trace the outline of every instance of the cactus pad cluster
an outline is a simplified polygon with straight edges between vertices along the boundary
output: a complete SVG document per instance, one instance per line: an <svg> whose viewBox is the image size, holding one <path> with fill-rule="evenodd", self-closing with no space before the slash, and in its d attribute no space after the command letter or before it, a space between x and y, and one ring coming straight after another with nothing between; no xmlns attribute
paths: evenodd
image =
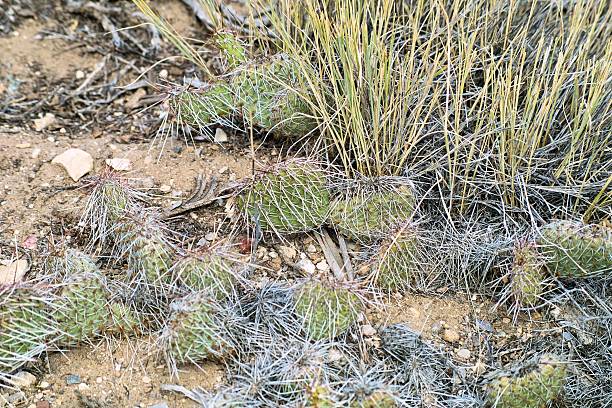
<svg viewBox="0 0 612 408"><path fill-rule="evenodd" d="M304 329L308 337L314 340L327 339L332 339L344 333L356 320L361 308L361 304L357 295L345 288L336 288L323 282L310 280L303 283L297 290L295 302L295 313L302 319Z"/></svg>
<svg viewBox="0 0 612 408"><path fill-rule="evenodd" d="M541 236L539 240L540 249L545 259L546 265L552 275L562 278L579 278L599 276L612 276L612 228L607 226L594 224L588 225L573 221L558 221L545 225L541 230Z"/></svg>
<svg viewBox="0 0 612 408"><path fill-rule="evenodd" d="M189 256L179 261L172 269L172 275L181 283L193 291L209 291L216 299L221 300L227 297L232 292L236 282L236 277L233 273L231 263L227 259L220 255L211 251L211 252Z"/></svg>
<svg viewBox="0 0 612 408"><path fill-rule="evenodd" d="M5 375L8 375L46 350L59 334L57 323L53 315L53 298L50 293L33 286L6 286L0 288L0 380L6 379Z"/></svg>
<svg viewBox="0 0 612 408"><path fill-rule="evenodd" d="M356 241L370 241L382 237L395 226L413 217L415 208L415 199L414 192L410 185L405 184L369 191L361 191L357 194L335 201L330 217L330 223L340 233Z"/></svg>
<svg viewBox="0 0 612 408"><path fill-rule="evenodd" d="M409 223L403 225L396 231L383 241L379 248L374 266L375 284L382 289L389 291L394 291L403 290L407 288L416 280L424 266L424 260L422 256L422 238L419 232L415 226Z"/></svg>
<svg viewBox="0 0 612 408"><path fill-rule="evenodd" d="M168 359L172 364L195 363L205 360L217 360L221 359L233 351L234 346L229 339L226 326L223 320L223 316L227 311L205 292L197 292L175 301L170 305L170 314L160 339L160 345L166 354Z"/></svg>
<svg viewBox="0 0 612 408"><path fill-rule="evenodd" d="M318 228L326 221L329 209L330 201L329 193L326 187L326 172L316 165L305 161L295 160L280 164L260 175L244 188L237 200L238 208L247 215L253 224L258 224L262 230L275 232L281 234L302 232Z"/></svg>
<svg viewBox="0 0 612 408"><path fill-rule="evenodd" d="M565 366L561 363L549 357L545 357L534 370L522 376L513 378L507 377L502 377L495 380L488 386L489 392L488 400L493 406L499 408L538 408L543 407L557 399L562 393L567 374Z"/></svg>

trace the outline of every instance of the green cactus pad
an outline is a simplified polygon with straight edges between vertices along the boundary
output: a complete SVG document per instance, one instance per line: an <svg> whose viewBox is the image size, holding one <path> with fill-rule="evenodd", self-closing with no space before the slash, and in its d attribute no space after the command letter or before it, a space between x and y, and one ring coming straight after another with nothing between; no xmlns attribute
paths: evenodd
<svg viewBox="0 0 612 408"><path fill-rule="evenodd" d="M124 304L117 302L113 302L109 308L109 314L106 325L105 333L113 335L117 335L127 337L141 334L142 332L143 323L136 312Z"/></svg>
<svg viewBox="0 0 612 408"><path fill-rule="evenodd" d="M174 250L167 241L162 231L163 227L155 221L151 215L145 214L140 219L124 219L117 225L115 241L121 256L127 260L130 273L146 279L146 283L153 285L169 282L172 278L169 270L172 266L174 255Z"/></svg>
<svg viewBox="0 0 612 408"><path fill-rule="evenodd" d="M340 233L356 241L369 241L384 236L393 226L403 222L413 216L415 205L414 193L411 187L407 185L403 185L381 191L367 192L340 200L334 204L330 217L330 223Z"/></svg>
<svg viewBox="0 0 612 408"><path fill-rule="evenodd" d="M237 199L237 207L248 216L250 223L257 219L262 230L281 234L303 232L318 228L324 223L327 218L330 200L328 191L326 187L326 173L316 165L306 162L296 160L278 165L271 170L259 176L251 183L245 187Z"/></svg>
<svg viewBox="0 0 612 408"><path fill-rule="evenodd" d="M59 347L69 347L92 341L104 333L108 320L108 309L109 295L106 289L104 279L100 274L92 273L84 273L69 277L66 282L62 284L55 305L53 312L59 328L63 334L58 341Z"/></svg>
<svg viewBox="0 0 612 408"><path fill-rule="evenodd" d="M563 278L581 278L599 276L610 276L612 272L612 228L602 225L593 224L589 225L572 221L557 221L544 226L541 230L541 236L538 242L541 252L545 259L547 268L553 275Z"/></svg>
<svg viewBox="0 0 612 408"><path fill-rule="evenodd" d="M304 91L299 83L299 70L296 64L285 55L279 54L264 62L250 63L241 63L238 68L228 74L225 79L207 84L196 90L182 90L169 99L170 106L181 123L200 127L220 122L233 116L239 116L247 125L259 127L278 135L303 136L316 128L317 122L309 115L310 109L301 95ZM233 63L240 61L235 54L232 58Z"/></svg>
<svg viewBox="0 0 612 408"><path fill-rule="evenodd" d="M305 406L309 408L333 408L337 406L337 402L332 398L332 392L329 387L321 385L316 385L309 388L307 392L307 401Z"/></svg>
<svg viewBox="0 0 612 408"><path fill-rule="evenodd" d="M526 244L519 244L515 247L514 256L511 272L511 279L510 283L512 296L519 306L533 307L540 303L544 282L546 278L541 258L536 246L528 243Z"/></svg>
<svg viewBox="0 0 612 408"><path fill-rule="evenodd" d="M413 281L422 268L421 244L419 234L416 228L409 224L401 226L397 231L383 241L378 252L378 257L376 261L376 285L384 290L391 291L405 290Z"/></svg>
<svg viewBox="0 0 612 408"><path fill-rule="evenodd" d="M246 48L242 42L232 33L228 31L219 31L214 34L213 39L216 46L222 53L225 59L227 68L234 69L248 61L248 53Z"/></svg>
<svg viewBox="0 0 612 408"><path fill-rule="evenodd" d="M394 408L398 406L395 399L391 393L384 391L376 391L362 399L352 402L350 406L352 408Z"/></svg>
<svg viewBox="0 0 612 408"><path fill-rule="evenodd" d="M218 300L224 299L232 292L236 282L236 278L232 271L230 261L215 253L208 253L195 256L190 256L183 259L174 266L172 272L181 283L188 287L193 291L207 291Z"/></svg>
<svg viewBox="0 0 612 408"><path fill-rule="evenodd" d="M31 286L5 286L0 288L0 379L8 379L11 373L46 350L48 345L54 341L59 332L54 318L51 313L51 306L52 298L48 293L44 293Z"/></svg>
<svg viewBox="0 0 612 408"><path fill-rule="evenodd" d="M99 273L99 270L94 260L88 255L78 250L70 248L66 248L53 255L48 256L45 261L47 275L56 278L67 278L78 274Z"/></svg>
<svg viewBox="0 0 612 408"><path fill-rule="evenodd" d="M170 307L171 313L160 339L160 343L168 359L172 364L195 363L205 360L218 360L234 350L228 338L225 326L221 320L223 310L207 292L198 292L173 302Z"/></svg>
<svg viewBox="0 0 612 408"><path fill-rule="evenodd" d="M333 288L321 282L312 280L306 282L297 290L295 302L295 312L302 319L305 332L312 340L331 339L337 337L346 331L351 324L355 322L361 309L361 304L357 295L344 288Z"/></svg>
<svg viewBox="0 0 612 408"><path fill-rule="evenodd" d="M497 408L541 408L558 398L562 391L566 377L566 369L560 362L552 361L541 362L536 369L521 377L512 378L504 377L494 380L488 387L489 394L488 397L490 403Z"/></svg>
<svg viewBox="0 0 612 408"><path fill-rule="evenodd" d="M197 128L206 126L220 122L230 116L233 111L234 97L232 90L225 82L220 81L207 84L198 89L181 91L174 97L169 100L171 106L180 122Z"/></svg>

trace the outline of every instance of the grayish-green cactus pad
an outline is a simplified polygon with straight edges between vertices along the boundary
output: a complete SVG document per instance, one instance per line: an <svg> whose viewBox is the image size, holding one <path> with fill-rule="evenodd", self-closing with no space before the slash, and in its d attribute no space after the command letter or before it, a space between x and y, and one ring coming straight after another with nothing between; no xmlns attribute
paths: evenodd
<svg viewBox="0 0 612 408"><path fill-rule="evenodd" d="M52 314L52 296L31 286L22 286L0 287L0 379L5 378L26 362L30 361L47 349L48 345L55 340L58 335L57 325Z"/></svg>
<svg viewBox="0 0 612 408"><path fill-rule="evenodd" d="M172 364L195 363L212 359L217 360L222 358L233 350L233 346L228 336L222 317L224 312L221 306L206 292L197 292L186 297L175 301L171 305L171 313L160 339L160 344Z"/></svg>
<svg viewBox="0 0 612 408"><path fill-rule="evenodd" d="M347 289L330 287L323 283L312 280L304 283L297 291L295 303L295 309L298 316L302 319L304 329L309 338L316 340L335 338L345 332L351 324L355 322L361 309L361 304L358 296Z"/></svg>
<svg viewBox="0 0 612 408"><path fill-rule="evenodd" d="M296 160L280 164L266 173L259 175L254 181L244 188L237 200L237 207L248 216L251 222L257 221L262 230L281 234L307 231L318 228L326 221L330 204L329 192L326 187L326 173L319 167L311 163Z"/></svg>
<svg viewBox="0 0 612 408"><path fill-rule="evenodd" d="M415 198L413 188L408 185L401 185L378 191L363 191L355 195L335 201L330 217L330 222L340 233L356 241L370 241L383 236L395 226L413 217L415 206Z"/></svg>
<svg viewBox="0 0 612 408"><path fill-rule="evenodd" d="M488 399L492 406L499 408L539 408L544 407L553 401L561 394L566 378L566 371L565 366L560 362L552 361L543 362L534 370L521 377L504 377L494 380L488 387L489 392Z"/></svg>
<svg viewBox="0 0 612 408"><path fill-rule="evenodd" d="M567 221L558 221L545 225L541 230L541 235L539 242L547 267L553 275L564 278L580 278L598 276L610 276L612 272L612 228L607 226L594 224L588 225L579 222Z"/></svg>

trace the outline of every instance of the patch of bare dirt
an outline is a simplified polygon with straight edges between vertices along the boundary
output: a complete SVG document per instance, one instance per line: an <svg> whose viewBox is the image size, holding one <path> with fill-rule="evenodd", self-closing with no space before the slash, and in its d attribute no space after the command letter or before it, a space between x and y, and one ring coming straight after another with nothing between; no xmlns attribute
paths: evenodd
<svg viewBox="0 0 612 408"><path fill-rule="evenodd" d="M46 75L53 79L60 79L75 75L77 69L85 72L93 68L98 60L95 56L84 53L62 39L44 38L39 34L48 27L39 21L30 19L26 21L8 36L0 39L0 50L2 50L2 58L0 62L0 71L5 72L10 72L13 79L24 81L33 74L35 76Z"/></svg>

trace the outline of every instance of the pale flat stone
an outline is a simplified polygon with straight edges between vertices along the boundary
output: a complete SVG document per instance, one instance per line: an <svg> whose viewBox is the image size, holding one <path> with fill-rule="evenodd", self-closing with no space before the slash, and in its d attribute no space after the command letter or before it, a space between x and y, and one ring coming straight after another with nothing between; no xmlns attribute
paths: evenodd
<svg viewBox="0 0 612 408"><path fill-rule="evenodd" d="M132 168L132 163L129 159L123 158L113 158L111 159L106 159L105 163L110 167L115 170L118 171L130 171Z"/></svg>
<svg viewBox="0 0 612 408"><path fill-rule="evenodd" d="M56 119L55 115L51 113L47 113L41 118L35 119L34 122L34 126L36 131L40 132L50 126L56 123Z"/></svg>
<svg viewBox="0 0 612 408"><path fill-rule="evenodd" d="M29 269L29 265L27 260L16 260L7 265L0 265L0 286L5 285L21 282L25 274Z"/></svg>
<svg viewBox="0 0 612 408"><path fill-rule="evenodd" d="M90 154L80 149L72 148L55 157L52 161L53 164L57 164L63 167L74 181L77 181L86 174L93 170L93 159Z"/></svg>

